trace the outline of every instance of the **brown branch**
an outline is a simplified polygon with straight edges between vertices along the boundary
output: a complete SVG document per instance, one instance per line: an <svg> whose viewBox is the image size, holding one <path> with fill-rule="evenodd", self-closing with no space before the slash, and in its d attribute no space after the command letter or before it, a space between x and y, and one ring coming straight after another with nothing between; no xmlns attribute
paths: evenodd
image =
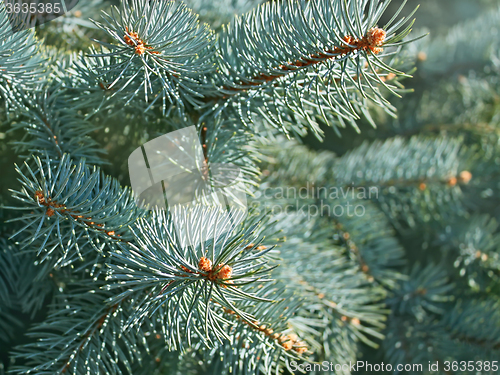
<svg viewBox="0 0 500 375"><path fill-rule="evenodd" d="M466 185L469 183L472 178L472 174L468 171L464 170L456 176L449 176L444 178L423 178L404 180L398 180L392 179L380 184L383 187L396 185L398 183L408 186L412 186L418 185L420 190L425 190L428 182L445 184L450 187L456 186L457 184Z"/></svg>
<svg viewBox="0 0 500 375"><path fill-rule="evenodd" d="M104 228L104 224L96 223L94 221L91 217L86 217L80 213L76 211L68 209L62 204L59 204L51 199L50 197L46 197L40 190L36 191L34 196L38 203L43 206L47 207L46 214L48 217L52 217L56 211L63 214L67 214L74 219L82 222L93 229L106 234L114 240L123 242L128 243L128 241L121 239L121 235L114 232L116 231L109 231Z"/></svg>
<svg viewBox="0 0 500 375"><path fill-rule="evenodd" d="M203 126L201 132L201 140L203 151L204 156L205 160L205 163L208 163L208 157L207 138L207 127L205 126ZM204 168L204 173L207 168L207 165L205 165Z"/></svg>
<svg viewBox="0 0 500 375"><path fill-rule="evenodd" d="M282 333L275 333L271 327L264 324L261 324L256 320L249 322L244 319L238 315L233 311L224 307L222 307L225 313L232 316L238 321L247 325L254 330L261 333L270 339L275 341L279 343L284 349L286 351L292 350L300 354L306 353L308 349L306 345L303 341L300 341L297 335L293 333L286 335Z"/></svg>
<svg viewBox="0 0 500 375"><path fill-rule="evenodd" d="M224 100L229 94L233 95L243 91L246 91L284 76L304 68L310 67L328 60L333 59L360 51L377 54L384 50L381 48L386 36L386 31L379 28L371 28L361 39L357 39L351 36L345 36L343 39L345 43L341 46L311 54L307 57L283 64L277 68L271 69L276 72L267 74L261 73L245 82L241 81L238 84L239 87L234 87L224 86L223 89L227 93L223 96ZM206 98L206 102L217 98Z"/></svg>
<svg viewBox="0 0 500 375"><path fill-rule="evenodd" d="M374 278L370 271L370 268L360 253L359 249L351 238L349 232L345 231L343 225L337 221L336 228L339 232L340 237L341 241L345 244L350 252L355 256L357 261L359 265L360 270L366 275L369 282L373 282Z"/></svg>

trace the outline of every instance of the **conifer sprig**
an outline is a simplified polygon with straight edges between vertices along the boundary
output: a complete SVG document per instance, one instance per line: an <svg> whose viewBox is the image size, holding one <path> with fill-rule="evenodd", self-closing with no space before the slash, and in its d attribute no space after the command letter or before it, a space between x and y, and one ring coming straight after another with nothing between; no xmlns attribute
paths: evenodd
<svg viewBox="0 0 500 375"><path fill-rule="evenodd" d="M397 32L408 20L403 19L392 25L397 16L383 29L375 26L387 5L388 1L327 1L311 2L299 0L287 0L263 4L247 14L237 18L223 30L218 40L220 67L222 77L221 92L245 124L253 124L253 114L262 115L270 124L288 132L295 115L314 131L319 133L317 122L319 118L332 125L353 122L362 114L367 117L368 99L392 113L394 108L379 90L379 85L394 93L398 88L389 82L398 75L406 75L389 65L393 49L411 31L411 22L403 31ZM384 49L390 51L383 56L377 57Z"/></svg>
<svg viewBox="0 0 500 375"><path fill-rule="evenodd" d="M67 154L58 161L51 160L47 155L43 158L35 157L31 166L26 162L24 166L24 172L18 167L22 189L18 191L13 191L13 196L23 203L20 207L11 207L29 212L11 221L20 221L23 225L12 237L16 237L23 233L31 233L20 241L21 246L35 253L41 265L40 273L48 275L51 269L70 265L75 262L89 258L95 261L95 254L105 255L105 247L130 238L126 225L135 221L143 214L136 206L128 189L121 188L117 181L103 175L99 168L87 166L82 159L76 166Z"/></svg>
<svg viewBox="0 0 500 375"><path fill-rule="evenodd" d="M202 98L210 87L203 87L207 84L204 76L214 72L215 66L213 59L214 53L214 38L207 26L200 26L196 17L182 2L166 1L156 1L127 0L122 2L119 8L115 7L111 14L104 13L102 23L96 21L96 26L108 33L116 42L116 44L100 43L110 51L92 55L97 58L108 56L118 57L120 61L110 67L106 66L106 70L113 69L114 77L113 81L107 83L107 89L111 89L117 85L124 85L136 78L141 81L140 88L144 93L146 98L151 97L154 102L159 99L166 100L182 108L186 103L195 104Z"/></svg>
<svg viewBox="0 0 500 375"><path fill-rule="evenodd" d="M104 303L109 295L98 289L102 285L102 281L94 282L93 288L89 292L88 285L76 285L68 282L70 293L58 296L51 307L47 320L35 326L29 334L35 341L16 350L16 357L27 359L25 364L16 367L15 372L26 374L34 373L39 374L77 374L90 371L94 373L122 374L124 369L130 370L132 362L140 361L142 352L146 350L142 344L140 337L144 337L144 331L139 335L128 333L123 329L123 323L127 318L129 311L125 302L109 305ZM135 346L135 350L129 349Z"/></svg>
<svg viewBox="0 0 500 375"><path fill-rule="evenodd" d="M151 221L141 220L133 231L135 239L132 243L123 244L111 254L116 261L109 265L112 271L108 278L111 282L107 289L127 287L122 293L116 295L116 299L131 298L136 301L135 308L137 313L133 314L126 325L136 325L141 323L145 317L161 316L170 345L177 346L187 339L190 343L193 332L206 338L208 344L213 346L212 340L229 339L226 329L228 321L220 317L220 306L237 312L239 316L247 322L252 322L254 318L251 313L239 310L238 304L243 300L264 301L258 290L248 290L253 283L269 281L270 269L266 255L271 251L272 247L256 251L247 248L249 240L258 241L259 229L264 224L250 221L240 226L227 228L228 223L218 214L217 210L200 208L200 213L195 217L206 216L206 219L200 218L199 225L204 226L208 218L215 226L216 237L208 242L191 247L184 247L175 230L173 221L169 214L162 211L156 213Z"/></svg>
<svg viewBox="0 0 500 375"><path fill-rule="evenodd" d="M53 87L42 87L34 93L20 89L16 90L17 103L16 120L9 131L24 130L25 134L21 140L12 142L15 151L25 158L32 155L48 155L54 159L61 159L64 154L70 154L73 159L86 158L89 163L96 165L106 164L101 155L106 153L90 135L101 128L87 121L83 117L64 97L65 93L60 85ZM22 155L25 151L29 155Z"/></svg>
<svg viewBox="0 0 500 375"><path fill-rule="evenodd" d="M31 86L39 84L46 76L46 66L45 59L40 56L38 46L34 34L32 30L26 30L14 33L8 18L4 1L0 6L0 93L7 103L11 102L9 92L12 87L21 86Z"/></svg>

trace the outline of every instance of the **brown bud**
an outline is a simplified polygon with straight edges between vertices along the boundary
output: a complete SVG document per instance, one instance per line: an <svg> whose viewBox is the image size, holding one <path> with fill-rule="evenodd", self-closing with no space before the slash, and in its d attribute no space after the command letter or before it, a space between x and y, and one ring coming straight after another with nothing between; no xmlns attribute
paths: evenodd
<svg viewBox="0 0 500 375"><path fill-rule="evenodd" d="M367 33L367 37L368 43L372 46L381 46L383 43L385 39L386 35L386 31L380 28L374 27L376 28L371 28Z"/></svg>
<svg viewBox="0 0 500 375"><path fill-rule="evenodd" d="M201 271L208 272L212 270L212 261L205 257L201 257L198 264L198 267Z"/></svg>
<svg viewBox="0 0 500 375"><path fill-rule="evenodd" d="M448 186L453 187L457 184L457 178L455 177L452 177L448 178L447 182Z"/></svg>
<svg viewBox="0 0 500 375"><path fill-rule="evenodd" d="M45 203L45 198L42 192L43 191L36 191L35 194L35 198L37 199L38 203L43 204Z"/></svg>
<svg viewBox="0 0 500 375"><path fill-rule="evenodd" d="M289 340L289 337L286 335L280 335L278 339L279 342L282 343Z"/></svg>
<svg viewBox="0 0 500 375"><path fill-rule="evenodd" d="M283 348L287 351L292 349L293 345L292 341L286 341L288 342L284 342L281 344Z"/></svg>
<svg viewBox="0 0 500 375"><path fill-rule="evenodd" d="M468 184L472 178L472 174L468 171L461 171L459 175L459 180L461 183Z"/></svg>
<svg viewBox="0 0 500 375"><path fill-rule="evenodd" d="M396 74L392 73L389 73L385 78L387 79L385 80L389 80L388 81L393 79L396 78Z"/></svg>
<svg viewBox="0 0 500 375"><path fill-rule="evenodd" d="M217 276L217 278L222 279L227 279L231 277L232 275L232 267L229 266L229 265L225 265L218 271Z"/></svg>
<svg viewBox="0 0 500 375"><path fill-rule="evenodd" d="M145 54L144 53L146 49L144 45L145 44L140 43L136 46L135 47L135 53L139 55Z"/></svg>

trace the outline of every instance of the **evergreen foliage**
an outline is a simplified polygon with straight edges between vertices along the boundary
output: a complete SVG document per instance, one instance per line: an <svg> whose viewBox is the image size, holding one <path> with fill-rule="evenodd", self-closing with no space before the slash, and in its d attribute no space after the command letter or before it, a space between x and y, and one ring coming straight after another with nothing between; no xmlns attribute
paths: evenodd
<svg viewBox="0 0 500 375"><path fill-rule="evenodd" d="M498 52L500 9L490 0L473 3L489 12L448 29L421 39L427 30L413 31L413 1L365 0L216 0L93 0L81 2L66 15L33 29L12 33L4 4L0 4L0 164L0 374L131 374L135 375L268 374L298 373L297 364L308 373L352 374L350 365L319 370L323 361L339 365L364 361L393 365L386 373L469 374L471 368L446 370L446 361L474 361L476 374L494 374L500 352L499 147L500 56ZM199 209L185 225L197 228L214 227L215 237L188 247L174 228L173 212L138 208L131 192L126 160L132 151L152 138L195 124L207 166L232 163L241 169L239 183L248 197L248 214L239 225L231 225L217 210ZM398 371L397 364L423 364L423 371ZM432 373L427 364L439 363L439 370ZM434 8L424 0L423 14ZM469 0L453 0L466 8Z"/></svg>

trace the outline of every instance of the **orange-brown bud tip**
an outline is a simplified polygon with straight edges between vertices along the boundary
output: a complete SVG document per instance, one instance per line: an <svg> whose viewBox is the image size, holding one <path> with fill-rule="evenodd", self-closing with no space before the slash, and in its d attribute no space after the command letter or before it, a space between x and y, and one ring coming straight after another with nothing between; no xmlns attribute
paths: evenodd
<svg viewBox="0 0 500 375"><path fill-rule="evenodd" d="M212 261L205 257L201 257L198 264L198 267L201 271L208 272L212 270Z"/></svg>
<svg viewBox="0 0 500 375"><path fill-rule="evenodd" d="M292 349L293 345L292 341L286 341L281 344L283 348L287 351Z"/></svg>
<svg viewBox="0 0 500 375"><path fill-rule="evenodd" d="M228 265L224 265L219 271L217 274L217 278L222 279L227 279L231 277L232 275L232 267L231 267Z"/></svg>
<svg viewBox="0 0 500 375"><path fill-rule="evenodd" d="M369 44L374 47L381 46L385 40L386 36L386 31L380 28L375 27L375 28L370 29L367 33L367 39Z"/></svg>
<svg viewBox="0 0 500 375"><path fill-rule="evenodd" d="M472 178L472 174L468 171L462 171L459 175L459 180L461 183L468 184Z"/></svg>

